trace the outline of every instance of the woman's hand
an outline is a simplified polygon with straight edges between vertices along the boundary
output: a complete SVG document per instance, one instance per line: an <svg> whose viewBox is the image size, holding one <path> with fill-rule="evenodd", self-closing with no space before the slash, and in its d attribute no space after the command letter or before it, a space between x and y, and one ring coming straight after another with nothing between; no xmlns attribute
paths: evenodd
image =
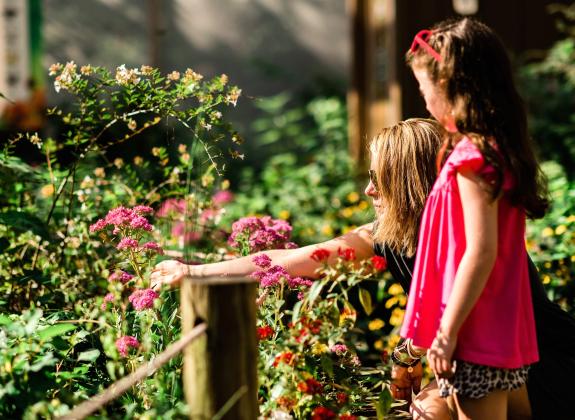
<svg viewBox="0 0 575 420"><path fill-rule="evenodd" d="M151 281L151 288L158 291L164 284L173 287L178 286L183 278L188 274L191 267L176 260L167 260L159 263L153 269L150 277Z"/></svg>
<svg viewBox="0 0 575 420"><path fill-rule="evenodd" d="M452 358L457 342L457 337L444 334L439 330L427 354L429 365L437 378L450 378L454 373Z"/></svg>
<svg viewBox="0 0 575 420"><path fill-rule="evenodd" d="M420 392L421 382L423 374L422 364L419 362L410 368L400 366L396 364L392 365L390 390L394 399L406 400L409 403L411 403L412 397L412 393L417 394Z"/></svg>

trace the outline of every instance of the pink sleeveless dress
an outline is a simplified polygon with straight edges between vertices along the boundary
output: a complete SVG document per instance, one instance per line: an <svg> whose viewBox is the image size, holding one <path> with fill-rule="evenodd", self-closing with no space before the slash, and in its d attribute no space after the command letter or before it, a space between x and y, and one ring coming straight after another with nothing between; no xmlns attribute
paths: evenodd
<svg viewBox="0 0 575 420"><path fill-rule="evenodd" d="M525 230L525 214L523 209L512 206L505 195L498 201L498 252L495 264L482 293L460 330L454 359L493 367L513 369L534 363L538 360L538 353L524 238ZM468 138L464 138L456 145L446 161L427 200L421 223L415 267L404 320L401 331L402 337L411 338L415 345L427 348L431 346L453 286L457 270L466 247L463 214L456 177L458 169L467 168L487 178L494 168L485 165L480 151ZM504 192L512 185L512 179L506 173L503 185Z"/></svg>

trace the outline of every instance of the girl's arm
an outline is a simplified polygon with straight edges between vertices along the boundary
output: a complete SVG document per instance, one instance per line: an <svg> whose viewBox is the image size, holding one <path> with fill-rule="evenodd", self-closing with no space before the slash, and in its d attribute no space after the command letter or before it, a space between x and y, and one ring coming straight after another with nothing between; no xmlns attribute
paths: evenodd
<svg viewBox="0 0 575 420"><path fill-rule="evenodd" d="M462 171L457 174L457 180L463 212L465 230L466 248L456 274L454 284L440 323L440 328L429 352L430 367L440 376L450 375L451 370L451 360L456 343L459 330L476 303L484 288L495 263L497 255L498 229L497 222L498 206L497 201L493 201L481 180L476 174L470 171Z"/></svg>
<svg viewBox="0 0 575 420"><path fill-rule="evenodd" d="M321 248L330 251L328 263L335 261L338 255L338 249L355 248L356 259L361 260L373 255L372 224L366 224L351 231L346 234L322 243L307 246L301 248L264 251L248 256L211 264L195 265L187 265L175 260L164 261L156 265L151 275L152 288L159 289L164 284L172 286L178 285L184 277L198 278L217 277L245 277L260 269L254 264L253 259L257 254L265 254L272 260L270 264L282 266L292 276L313 278L317 277L316 270L323 264L310 258L311 254L317 249Z"/></svg>

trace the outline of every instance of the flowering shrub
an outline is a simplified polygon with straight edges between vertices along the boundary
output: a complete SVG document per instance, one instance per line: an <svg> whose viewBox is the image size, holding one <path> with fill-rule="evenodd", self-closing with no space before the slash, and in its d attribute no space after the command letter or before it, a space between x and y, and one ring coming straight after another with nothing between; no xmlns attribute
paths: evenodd
<svg viewBox="0 0 575 420"><path fill-rule="evenodd" d="M338 261L332 267L326 264L330 254L326 249L317 249L309 257L324 264L318 272L320 278L314 281L291 277L280 267L272 266L269 260L261 255L254 257L254 262L264 270L254 273L255 278L260 278L259 323L258 331L260 356L259 365L261 412L265 418L328 418L353 419L360 415L383 415L389 410L391 398L385 384L389 377L389 367L386 360L376 366L363 366L359 356L358 348L362 343L361 333L357 331L357 312L350 302L350 293L359 292L364 312L371 311L369 300L359 286L381 274L384 264L381 259L356 261L354 249L340 249Z"/></svg>
<svg viewBox="0 0 575 420"><path fill-rule="evenodd" d="M290 275L283 267L272 264L272 260L263 252L251 257L258 269L252 275L260 284L258 303L259 372L261 413L266 418L356 418L353 413L386 413L389 409L390 396L385 384L389 371L388 366L364 367L358 355L357 344L361 342L356 330L357 313L349 301L349 293L359 291L365 312L371 312L371 302L359 285L385 270L385 260L379 257L364 261L356 261L355 249L339 249L337 263L332 266L326 265L331 252L317 248L309 257L324 264L318 272L319 279L314 281ZM229 242L241 251L274 248L285 248L289 241L290 224L267 217L258 218L250 217L234 223Z"/></svg>

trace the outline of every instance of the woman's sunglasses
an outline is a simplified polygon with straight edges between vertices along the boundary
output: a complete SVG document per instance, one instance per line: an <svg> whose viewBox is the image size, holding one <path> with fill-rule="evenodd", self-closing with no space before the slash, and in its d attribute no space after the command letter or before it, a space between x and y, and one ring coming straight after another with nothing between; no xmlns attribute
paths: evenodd
<svg viewBox="0 0 575 420"><path fill-rule="evenodd" d="M377 175L375 170L370 169L369 171L368 169L369 178L376 192L379 192Z"/></svg>

